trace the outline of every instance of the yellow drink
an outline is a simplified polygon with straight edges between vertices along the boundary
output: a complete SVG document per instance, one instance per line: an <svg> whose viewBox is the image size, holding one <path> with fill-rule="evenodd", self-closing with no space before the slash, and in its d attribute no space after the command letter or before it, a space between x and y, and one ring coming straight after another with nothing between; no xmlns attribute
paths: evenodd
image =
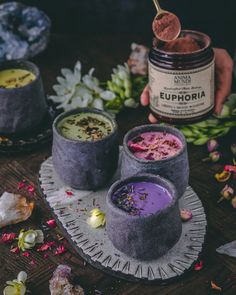
<svg viewBox="0 0 236 295"><path fill-rule="evenodd" d="M30 83L37 78L36 77L32 72L22 69L7 69L5 70L0 71L0 88L18 88L26 85Z"/></svg>

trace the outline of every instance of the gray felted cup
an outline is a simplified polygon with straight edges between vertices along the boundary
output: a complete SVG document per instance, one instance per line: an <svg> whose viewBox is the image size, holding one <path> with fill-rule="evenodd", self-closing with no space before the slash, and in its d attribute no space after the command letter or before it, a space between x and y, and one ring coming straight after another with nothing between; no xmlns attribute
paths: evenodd
<svg viewBox="0 0 236 295"><path fill-rule="evenodd" d="M0 88L0 134L11 134L31 130L40 124L45 116L47 112L47 105L46 101L42 82L39 70L37 66L29 61L18 60L16 61L11 61L5 62L0 64L0 70L13 69L22 69L27 70L33 73L36 77L36 79L24 86L16 88Z"/></svg>
<svg viewBox="0 0 236 295"><path fill-rule="evenodd" d="M159 176L148 174L142 174L121 180L114 183L109 190L106 200L107 205L106 222L106 229L108 236L115 248L131 257L143 260L150 260L158 258L168 252L177 242L181 236L182 226L179 210L177 194L177 190L171 182ZM112 198L113 194L120 188L123 186L135 182L151 182L159 185L166 189L172 197L171 202L163 209L151 215L143 216L135 215L137 216L131 215L127 212L117 207Z"/></svg>
<svg viewBox="0 0 236 295"><path fill-rule="evenodd" d="M63 113L54 120L53 127L53 143L52 152L53 164L56 172L62 181L67 185L75 189L92 190L102 187L111 179L117 168L118 164L119 151L118 138L118 130L116 122L108 113L98 110L86 108L80 108L82 109L77 109ZM94 141L84 141L65 138L58 130L58 124L63 118L80 112L84 113L86 112L98 114L103 116L111 122L113 128L110 134L101 139Z"/></svg>
<svg viewBox="0 0 236 295"><path fill-rule="evenodd" d="M141 173L149 173L161 176L169 180L174 184L176 188L178 193L178 197L181 197L185 191L187 187L189 179L189 165L186 141L184 135L178 129L168 126L159 125L155 124L151 125L145 125L133 128L125 135L123 142L123 149L121 165L121 177L125 178ZM149 160L137 158L129 149L128 145L128 141L141 134L145 132L163 132L170 133L178 137L182 143L182 147L180 151L175 155L165 159L157 160Z"/></svg>

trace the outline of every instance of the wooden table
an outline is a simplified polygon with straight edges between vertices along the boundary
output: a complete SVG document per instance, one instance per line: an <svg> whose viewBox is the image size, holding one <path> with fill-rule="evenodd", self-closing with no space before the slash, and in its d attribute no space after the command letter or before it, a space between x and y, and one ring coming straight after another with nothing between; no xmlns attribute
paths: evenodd
<svg viewBox="0 0 236 295"><path fill-rule="evenodd" d="M14 279L19 271L24 270L29 274L28 284L31 294L42 295L49 295L48 282L56 266L61 263L70 265L79 282L86 290L88 294L100 294L96 289L107 295L139 295L143 294L152 295L163 295L167 294L182 295L214 294L215 291L210 290L210 281L212 280L218 284L226 286L224 294L236 294L236 288L226 287L233 282L236 284L236 279L231 277L236 276L236 259L216 254L215 249L223 244L236 239L236 210L231 208L228 202L217 205L218 193L224 185L218 184L214 179L214 174L222 169L222 163L218 164L201 163L201 159L207 155L206 147L197 147L189 146L189 154L191 171L190 176L190 183L198 194L204 205L207 214L208 224L207 236L202 258L204 265L203 269L199 272L192 270L177 281L167 286L138 284L124 281L109 276L87 264L78 256L74 253L71 247L67 245L67 252L61 256L49 255L48 259L44 259L42 254L33 250L29 258L10 253L10 245L0 244L0 292L2 292L5 282L10 279ZM112 68L128 59L130 43L134 41L149 44L144 36L126 35L106 35L92 36L88 35L70 36L53 35L48 50L33 61L40 66L45 87L47 93L52 93L52 87L61 67L73 67L77 59L81 60L86 71L92 66L96 67L95 74L102 79L108 78ZM24 179L37 186L39 168L42 161L51 154L51 145L50 144L30 153L14 155L0 155L0 181L1 193L5 191L16 192L19 182ZM11 231L18 232L23 228L38 228L50 218L50 213L41 199L38 191L34 197L37 203L37 207L29 221L6 229L7 233ZM127 110L118 116L118 121L120 128L120 137L121 141L125 132L134 126L147 123L148 109L140 108L136 110ZM226 159L230 160L229 145L236 139L235 130L223 140L221 146ZM56 234L61 234L57 228L47 232L47 240L56 239Z"/></svg>

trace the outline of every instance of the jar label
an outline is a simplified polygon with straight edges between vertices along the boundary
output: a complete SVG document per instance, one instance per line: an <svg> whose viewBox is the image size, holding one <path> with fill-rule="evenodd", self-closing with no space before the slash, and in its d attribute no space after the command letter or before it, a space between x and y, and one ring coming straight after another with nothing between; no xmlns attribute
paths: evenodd
<svg viewBox="0 0 236 295"><path fill-rule="evenodd" d="M158 115L175 119L189 119L201 116L213 109L214 105L214 75L215 59L210 63L203 67L197 68L190 70L166 70L154 65L149 61L149 76L150 98L150 108Z"/></svg>

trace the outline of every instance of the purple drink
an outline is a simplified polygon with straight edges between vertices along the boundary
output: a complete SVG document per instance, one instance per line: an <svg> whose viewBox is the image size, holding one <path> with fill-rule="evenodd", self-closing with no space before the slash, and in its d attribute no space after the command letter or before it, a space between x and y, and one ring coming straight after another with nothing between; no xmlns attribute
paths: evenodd
<svg viewBox="0 0 236 295"><path fill-rule="evenodd" d="M129 213L130 215L139 216L146 216L154 214L163 209L167 207L170 202L172 201L172 197L168 190L161 186L157 184L151 182L147 182L143 181L144 182L133 182L128 184L121 187L113 194L112 199L113 203L119 208L124 211Z"/></svg>
<svg viewBox="0 0 236 295"><path fill-rule="evenodd" d="M137 158L149 160L160 160L168 158L176 155L183 147L181 140L176 136L170 133L163 132L159 132L153 131L155 132L145 132L140 134L129 140L128 145L129 149Z"/></svg>

